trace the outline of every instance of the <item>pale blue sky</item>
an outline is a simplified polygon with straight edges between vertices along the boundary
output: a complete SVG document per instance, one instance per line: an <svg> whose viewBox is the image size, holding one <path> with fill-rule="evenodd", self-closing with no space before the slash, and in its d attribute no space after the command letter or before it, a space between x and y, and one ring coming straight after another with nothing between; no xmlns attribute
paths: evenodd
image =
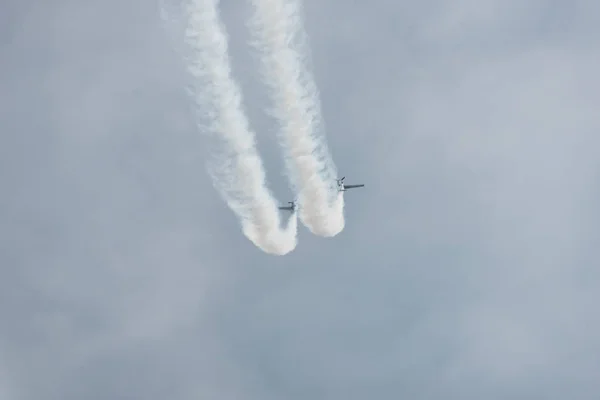
<svg viewBox="0 0 600 400"><path fill-rule="evenodd" d="M0 6L0 222L0 400L26 399L366 399L596 399L600 390L600 322L598 315L600 220L599 160L600 56L598 52L600 3L593 1L441 0L352 2L337 0L305 0L306 27L311 39L313 69L320 88L329 144L340 172L351 182L365 183L367 188L346 193L346 229L332 240L315 237L301 226L298 249L285 258L264 255L243 236L234 217L215 193L205 172L206 141L195 127L184 91L185 72L161 26L156 5L142 0L34 1L4 0ZM230 32L235 74L243 87L252 124L258 135L272 187L282 203L290 199L271 121L262 113L266 96L246 44L248 5L243 1L223 1L223 16Z"/></svg>

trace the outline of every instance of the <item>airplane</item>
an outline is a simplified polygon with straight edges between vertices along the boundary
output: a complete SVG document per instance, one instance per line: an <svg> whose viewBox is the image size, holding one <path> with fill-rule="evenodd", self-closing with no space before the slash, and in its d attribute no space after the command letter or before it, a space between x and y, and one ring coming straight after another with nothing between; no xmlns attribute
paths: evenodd
<svg viewBox="0 0 600 400"><path fill-rule="evenodd" d="M283 206L277 207L281 210L287 210L292 212L292 213L296 211L297 207L297 205L295 201L290 201L292 202L287 202L291 205L289 206Z"/></svg>
<svg viewBox="0 0 600 400"><path fill-rule="evenodd" d="M342 182L345 178L346 177L341 177L343 178L337 180L338 190L341 191L345 191L348 189L363 187L365 186L364 184L346 185Z"/></svg>

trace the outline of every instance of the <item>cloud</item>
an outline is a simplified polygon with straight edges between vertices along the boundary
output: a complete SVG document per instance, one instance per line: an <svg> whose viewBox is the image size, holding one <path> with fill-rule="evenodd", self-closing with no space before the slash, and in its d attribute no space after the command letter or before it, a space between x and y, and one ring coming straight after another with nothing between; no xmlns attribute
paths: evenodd
<svg viewBox="0 0 600 400"><path fill-rule="evenodd" d="M145 398L399 398L591 398L597 391L599 327L594 311L597 301L598 181L598 58L594 52L594 4L506 3L374 3L306 2L306 18L329 143L340 173L366 183L365 191L346 195L346 229L329 241L298 231L302 245L286 259L266 257L238 234L237 222L220 202L204 171L206 145L194 126L182 86L185 75L161 28L156 10L138 1L122 3L53 4L15 10L11 42L2 44L7 61L0 66L1 106L8 110L0 143L1 216L0 243L0 341L2 378L11 395L21 398L105 398L123 394ZM268 134L272 124L255 111L250 113L269 169L279 162ZM256 89L251 57L242 52L233 62L243 86ZM244 21L250 9L224 2L225 19ZM235 24L233 44L241 47L248 32ZM286 191L285 181L274 179L273 192Z"/></svg>

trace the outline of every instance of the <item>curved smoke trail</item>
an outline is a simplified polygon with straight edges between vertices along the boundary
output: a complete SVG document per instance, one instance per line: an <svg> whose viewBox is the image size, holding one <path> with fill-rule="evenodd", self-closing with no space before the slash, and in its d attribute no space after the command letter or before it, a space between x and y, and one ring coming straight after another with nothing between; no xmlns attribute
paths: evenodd
<svg viewBox="0 0 600 400"><path fill-rule="evenodd" d="M285 153L286 165L293 189L297 193L301 220L313 233L322 236L334 236L343 230L345 224L343 210L344 206L343 193L338 191L335 182L337 178L337 171L328 150L323 131L323 123L321 117L318 90L306 64L309 53L307 37L303 29L300 13L300 5L298 0L250 0L255 9L251 27L255 44L261 57L263 79L270 88L270 93L275 105L273 111L281 126L279 138Z"/></svg>
<svg viewBox="0 0 600 400"><path fill-rule="evenodd" d="M230 208L239 217L244 234L257 246L266 252L279 255L287 254L296 247L297 220L295 212L284 229L282 225L277 203L266 184L265 172L255 144L255 134L251 131L243 109L241 91L231 75L227 37L218 13L218 0L190 0L185 6L185 14L187 21L185 40L188 47L187 67L194 80L191 91L200 111L204 112L208 117L207 130L222 142L222 151L214 157L211 172L214 184Z"/></svg>

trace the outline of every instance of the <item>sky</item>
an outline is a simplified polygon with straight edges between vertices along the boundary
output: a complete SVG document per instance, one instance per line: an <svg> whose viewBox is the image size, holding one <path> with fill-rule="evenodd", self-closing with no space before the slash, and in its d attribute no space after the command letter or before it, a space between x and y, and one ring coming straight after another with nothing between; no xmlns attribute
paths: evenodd
<svg viewBox="0 0 600 400"><path fill-rule="evenodd" d="M304 0L305 27L310 37L312 69L319 87L328 142L338 169L348 183L366 183L366 188L346 192L346 229L333 239L316 237L300 226L298 249L282 258L264 254L242 235L238 222L214 190L205 169L210 147L195 123L192 106L183 89L188 77L154 3L140 0L4 0L0 6L0 250L0 400L59 399L333 399L596 399L600 389L600 320L596 309L600 298L600 209L599 108L600 102L599 3L591 0L462 0L386 1ZM244 1L223 0L221 10L230 35L233 66L274 192L282 203L291 200L276 139L276 124L263 112L268 102L248 40L249 5Z"/></svg>

